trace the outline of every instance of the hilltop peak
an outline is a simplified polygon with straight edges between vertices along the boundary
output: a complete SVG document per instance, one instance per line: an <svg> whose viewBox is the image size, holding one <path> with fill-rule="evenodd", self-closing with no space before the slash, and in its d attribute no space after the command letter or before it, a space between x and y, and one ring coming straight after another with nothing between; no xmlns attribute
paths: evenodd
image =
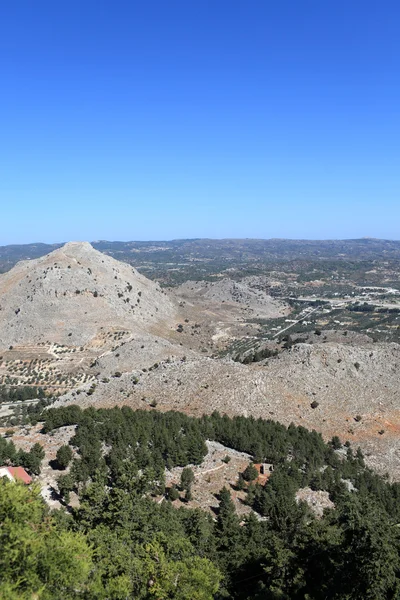
<svg viewBox="0 0 400 600"><path fill-rule="evenodd" d="M94 248L89 242L85 241L71 241L66 243L49 254L48 253L47 257L57 258L59 256L64 256L76 258L80 256L101 255L101 253Z"/></svg>
<svg viewBox="0 0 400 600"><path fill-rule="evenodd" d="M110 327L134 333L139 328L146 331L157 323L168 323L175 313L175 305L160 288L158 284L141 275L130 265L116 260L95 249L87 242L69 242L63 246L40 258L18 263L14 268L0 277L0 339L3 347L46 341L78 346L89 343Z"/></svg>
<svg viewBox="0 0 400 600"><path fill-rule="evenodd" d="M88 250L96 251L93 247L89 242L85 241L72 241L65 243L60 249L66 253L67 252L76 252Z"/></svg>

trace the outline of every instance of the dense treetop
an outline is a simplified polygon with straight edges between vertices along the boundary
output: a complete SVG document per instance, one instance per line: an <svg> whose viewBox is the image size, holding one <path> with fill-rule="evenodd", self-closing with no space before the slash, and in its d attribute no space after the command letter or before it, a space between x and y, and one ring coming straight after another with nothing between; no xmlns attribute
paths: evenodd
<svg viewBox="0 0 400 600"><path fill-rule="evenodd" d="M0 551L0 582L4 598L37 598L134 599L263 599L356 600L397 598L400 592L399 552L400 486L389 482L365 467L362 453L342 445L336 437L327 445L317 432L260 419L214 415L194 418L175 412L133 411L127 407L95 410L70 406L45 410L42 416L44 430L48 432L65 425L76 425L76 432L70 443L76 456L58 484L66 505L72 490L78 493L81 506L49 514L37 491L0 481L0 520L4 539ZM275 469L264 487L252 481L251 468L248 473L250 481L241 484L247 490L246 501L255 511L241 521L236 514L230 488L223 488L218 496L220 509L213 515L185 506L183 497L180 509L170 504L170 490L165 490L164 469L177 465L184 467L181 487L189 494L193 478L189 465L200 463L206 454L206 439L216 440L238 450L250 453L254 460L272 462ZM318 520L306 505L295 501L295 491L304 486L327 491L336 506ZM17 460L12 443L0 440L4 462ZM356 491L349 492L351 482Z"/></svg>

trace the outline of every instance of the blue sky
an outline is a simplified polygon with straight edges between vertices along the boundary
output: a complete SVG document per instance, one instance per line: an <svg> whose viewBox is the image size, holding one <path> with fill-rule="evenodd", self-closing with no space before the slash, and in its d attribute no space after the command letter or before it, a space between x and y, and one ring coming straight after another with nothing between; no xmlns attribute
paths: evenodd
<svg viewBox="0 0 400 600"><path fill-rule="evenodd" d="M395 1L289 0L235 0L63 1L19 0L0 4L0 244L83 239L135 240L210 237L356 238L366 236L400 239L400 5Z"/></svg>

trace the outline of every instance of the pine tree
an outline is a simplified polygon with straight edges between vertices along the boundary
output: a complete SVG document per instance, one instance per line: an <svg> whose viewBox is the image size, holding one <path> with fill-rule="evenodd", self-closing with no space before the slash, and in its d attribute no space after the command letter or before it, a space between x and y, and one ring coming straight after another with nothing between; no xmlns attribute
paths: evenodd
<svg viewBox="0 0 400 600"><path fill-rule="evenodd" d="M194 473L192 469L189 467L185 467L182 471L181 475L180 486L183 491L189 491L195 479Z"/></svg>
<svg viewBox="0 0 400 600"><path fill-rule="evenodd" d="M58 464L61 469L65 469L68 465L72 459L73 455L72 451L69 445L63 445L57 450L56 459Z"/></svg>
<svg viewBox="0 0 400 600"><path fill-rule="evenodd" d="M220 492L220 499L217 520L215 528L220 550L227 550L232 549L232 541L237 539L237 537L239 530L239 519L236 513L235 507L228 489L225 486Z"/></svg>
<svg viewBox="0 0 400 600"><path fill-rule="evenodd" d="M246 468L244 472L243 473L243 478L247 481L253 481L257 478L259 474L257 469L253 463L250 463Z"/></svg>

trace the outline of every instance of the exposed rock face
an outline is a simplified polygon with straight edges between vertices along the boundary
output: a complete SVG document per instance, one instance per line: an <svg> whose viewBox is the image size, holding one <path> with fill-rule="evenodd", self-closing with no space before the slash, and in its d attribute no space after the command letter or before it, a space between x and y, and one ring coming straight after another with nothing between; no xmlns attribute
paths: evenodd
<svg viewBox="0 0 400 600"><path fill-rule="evenodd" d="M167 324L175 315L175 306L158 285L141 275L128 264L120 262L97 251L87 242L71 242L45 256L31 261L20 262L10 271L0 277L0 348L6 348L11 345L21 345L48 341L78 346L94 340L107 326L132 332L143 329L149 330L158 323Z"/></svg>
<svg viewBox="0 0 400 600"><path fill-rule="evenodd" d="M315 491L308 487L298 490L295 497L297 502L306 502L312 511L317 517L321 518L323 515L325 509L334 509L335 507L334 503L330 500L328 492L320 490Z"/></svg>

